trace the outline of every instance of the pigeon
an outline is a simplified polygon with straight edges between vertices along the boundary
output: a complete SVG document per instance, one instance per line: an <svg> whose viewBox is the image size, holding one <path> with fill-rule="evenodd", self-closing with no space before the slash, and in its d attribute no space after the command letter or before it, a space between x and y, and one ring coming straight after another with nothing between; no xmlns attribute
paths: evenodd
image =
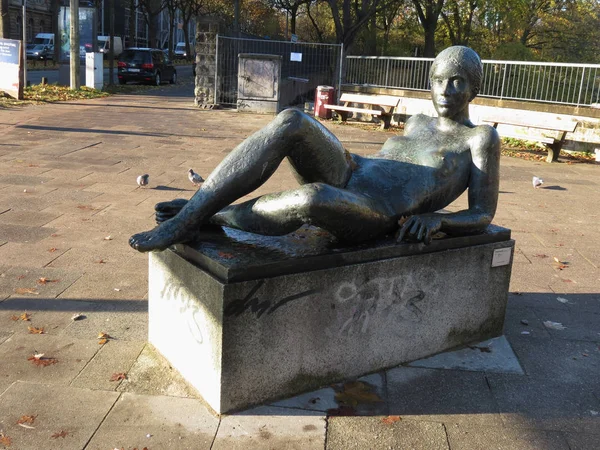
<svg viewBox="0 0 600 450"><path fill-rule="evenodd" d="M196 173L190 168L188 172L188 177L191 182L196 186L198 186L204 182L204 180L200 175Z"/></svg>
<svg viewBox="0 0 600 450"><path fill-rule="evenodd" d="M148 185L149 178L149 174L145 174L137 177L137 184L141 187Z"/></svg>
<svg viewBox="0 0 600 450"><path fill-rule="evenodd" d="M533 186L534 188L538 188L543 184L543 180L542 179L535 176L533 176L533 181L532 179Z"/></svg>

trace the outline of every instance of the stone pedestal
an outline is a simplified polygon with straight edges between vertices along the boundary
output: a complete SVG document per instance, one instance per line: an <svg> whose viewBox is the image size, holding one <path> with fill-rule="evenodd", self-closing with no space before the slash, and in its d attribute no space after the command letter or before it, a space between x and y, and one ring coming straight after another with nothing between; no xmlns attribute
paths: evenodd
<svg viewBox="0 0 600 450"><path fill-rule="evenodd" d="M176 246L163 252L150 254L149 293L149 340L198 391L218 414L312 390L336 381L359 376L438 353L458 345L500 335L502 330L510 277L514 244L507 229L491 226L486 233L467 237L444 238L426 246L422 244L395 244L391 241L355 247L340 247L322 230L304 229L285 237L269 238L227 229L226 233L203 236L199 244Z"/></svg>

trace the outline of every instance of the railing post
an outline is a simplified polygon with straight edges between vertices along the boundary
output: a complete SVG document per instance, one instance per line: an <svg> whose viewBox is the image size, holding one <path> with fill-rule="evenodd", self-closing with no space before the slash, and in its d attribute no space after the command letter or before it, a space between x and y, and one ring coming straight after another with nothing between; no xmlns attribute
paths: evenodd
<svg viewBox="0 0 600 450"><path fill-rule="evenodd" d="M218 90L219 64L218 56L219 50L219 35L218 32L216 36L215 51L215 82L214 101L215 106L219 103Z"/></svg>
<svg viewBox="0 0 600 450"><path fill-rule="evenodd" d="M500 99L504 98L503 97L504 88L506 76L507 68L507 64L504 64L504 66L502 82L500 94Z"/></svg>
<svg viewBox="0 0 600 450"><path fill-rule="evenodd" d="M340 61L339 68L338 83L338 87L336 91L336 103L340 104L339 103L339 99L341 94L342 78L344 59L343 43L341 43L340 46Z"/></svg>
<svg viewBox="0 0 600 450"><path fill-rule="evenodd" d="M580 106L581 100L582 91L583 87L585 71L585 69L587 68L583 67L581 80L580 85L579 93L577 103L577 107Z"/></svg>
<svg viewBox="0 0 600 450"><path fill-rule="evenodd" d="M389 69L390 59L388 58L386 62L386 66L385 81L385 86L387 89L388 85L389 73Z"/></svg>

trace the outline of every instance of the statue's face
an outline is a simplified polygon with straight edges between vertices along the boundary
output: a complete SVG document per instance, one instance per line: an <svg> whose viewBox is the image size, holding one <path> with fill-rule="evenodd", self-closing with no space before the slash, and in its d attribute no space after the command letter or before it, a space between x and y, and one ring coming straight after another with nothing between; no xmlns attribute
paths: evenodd
<svg viewBox="0 0 600 450"><path fill-rule="evenodd" d="M473 98L472 91L472 87L466 72L454 62L447 60L437 63L431 76L431 91L433 104L439 116L451 118L465 109Z"/></svg>

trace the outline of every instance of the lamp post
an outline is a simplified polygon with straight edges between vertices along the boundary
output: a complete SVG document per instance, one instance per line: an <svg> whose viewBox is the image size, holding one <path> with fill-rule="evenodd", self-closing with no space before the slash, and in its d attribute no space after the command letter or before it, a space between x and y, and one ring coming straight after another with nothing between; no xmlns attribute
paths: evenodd
<svg viewBox="0 0 600 450"><path fill-rule="evenodd" d="M80 40L79 31L79 0L70 0L70 88L76 90L80 88L80 48L79 44Z"/></svg>

